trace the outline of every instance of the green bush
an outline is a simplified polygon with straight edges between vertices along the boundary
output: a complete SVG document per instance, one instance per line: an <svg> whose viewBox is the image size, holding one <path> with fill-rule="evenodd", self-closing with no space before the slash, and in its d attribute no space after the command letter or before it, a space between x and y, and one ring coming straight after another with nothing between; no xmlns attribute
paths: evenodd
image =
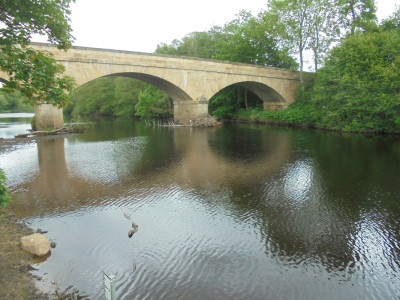
<svg viewBox="0 0 400 300"><path fill-rule="evenodd" d="M29 104L27 104L27 98L22 95L19 91L14 91L10 93L7 93L1 90L0 91L0 112L33 112L33 107Z"/></svg>
<svg viewBox="0 0 400 300"><path fill-rule="evenodd" d="M36 131L36 120L34 115L31 119L31 129L34 131Z"/></svg>
<svg viewBox="0 0 400 300"><path fill-rule="evenodd" d="M169 118L173 115L173 107L171 102L168 96L163 92L157 88L151 85L149 85L146 89L140 92L138 96L138 102L136 105L136 116L144 117L148 117Z"/></svg>
<svg viewBox="0 0 400 300"><path fill-rule="evenodd" d="M10 201L10 197L8 191L7 184L7 180L3 170L1 168L0 170L0 206L4 206Z"/></svg>

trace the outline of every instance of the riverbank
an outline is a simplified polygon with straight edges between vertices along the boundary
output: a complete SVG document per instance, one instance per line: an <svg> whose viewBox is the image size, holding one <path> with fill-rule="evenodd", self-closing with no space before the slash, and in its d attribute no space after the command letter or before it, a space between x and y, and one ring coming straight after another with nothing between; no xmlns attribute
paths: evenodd
<svg viewBox="0 0 400 300"><path fill-rule="evenodd" d="M51 299L50 296L42 293L35 287L35 282L39 278L35 278L30 272L30 262L33 258L33 255L23 251L20 246L20 237L33 233L33 230L29 229L25 224L18 222L12 214L6 210L0 210L0 255L2 259L0 261L0 299L21 299L28 300Z"/></svg>
<svg viewBox="0 0 400 300"><path fill-rule="evenodd" d="M367 135L399 135L400 132L396 131L382 130L375 129L372 127L368 129L366 128L357 130L351 127L335 127L323 126L319 124L318 119L308 104L301 103L295 103L285 110L277 111L265 111L257 109L250 109L246 110L242 109L237 111L228 121L240 123L250 123L263 124L271 126L284 127L289 127L305 129L309 129L342 133L351 133Z"/></svg>

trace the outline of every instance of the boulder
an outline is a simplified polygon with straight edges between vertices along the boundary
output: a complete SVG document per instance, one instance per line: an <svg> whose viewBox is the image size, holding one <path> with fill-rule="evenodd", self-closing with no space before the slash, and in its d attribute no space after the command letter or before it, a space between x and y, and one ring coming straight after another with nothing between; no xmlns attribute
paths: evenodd
<svg viewBox="0 0 400 300"><path fill-rule="evenodd" d="M22 237L21 238L21 246L23 250L35 255L39 256L43 256L50 252L50 244L48 240L44 235L37 233L26 236Z"/></svg>

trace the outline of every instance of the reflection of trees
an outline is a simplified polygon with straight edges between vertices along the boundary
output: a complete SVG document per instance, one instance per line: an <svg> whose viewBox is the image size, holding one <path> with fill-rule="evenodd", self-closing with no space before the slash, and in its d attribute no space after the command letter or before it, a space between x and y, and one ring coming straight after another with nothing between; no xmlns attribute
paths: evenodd
<svg viewBox="0 0 400 300"><path fill-rule="evenodd" d="M267 254L275 255L281 260L287 260L285 264L298 265L320 263L329 271L346 271L350 274L362 265L366 268L374 264L379 268L399 270L400 252L398 247L400 207L398 203L400 175L398 171L400 142L395 140L382 144L382 138L369 138L354 136L349 137L333 134L299 132L293 131L289 138L292 142L291 158L280 172L264 178L264 186L253 184L245 190L232 191L230 201L235 204L235 213L238 217L252 211L257 221L254 222L265 240ZM249 190L254 197L244 197Z"/></svg>
<svg viewBox="0 0 400 300"><path fill-rule="evenodd" d="M377 136L368 137L355 135L323 134L319 132L310 142L310 152L323 179L326 196L322 199L330 210L335 212L350 223L358 224L358 228L353 231L350 242L357 247L364 247L359 251L367 252L371 249L371 237L366 238L365 228L374 228L373 244L380 240L379 246L381 253L392 252L386 257L393 260L393 265L400 269L400 249L396 245L400 239L399 229L400 209L399 203L400 187L400 142L397 138ZM361 236L365 238L360 245Z"/></svg>
<svg viewBox="0 0 400 300"><path fill-rule="evenodd" d="M270 130L263 127L251 126L242 126L239 124L226 124L213 134L208 136L208 142L211 148L219 155L228 159L235 160L240 160L244 162L247 162L259 160L261 155L265 157L276 151L276 147L279 147L284 135L274 130Z"/></svg>

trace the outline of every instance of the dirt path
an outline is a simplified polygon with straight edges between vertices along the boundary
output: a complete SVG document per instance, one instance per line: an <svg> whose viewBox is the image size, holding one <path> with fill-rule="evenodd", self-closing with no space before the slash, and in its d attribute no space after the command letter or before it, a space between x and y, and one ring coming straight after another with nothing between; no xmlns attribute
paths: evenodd
<svg viewBox="0 0 400 300"><path fill-rule="evenodd" d="M48 296L40 293L35 287L34 280L37 280L29 273L29 262L33 257L32 255L21 250L20 243L21 236L31 234L32 230L23 225L18 223L13 216L6 211L0 211L0 295L0 299L25 300L52 299Z"/></svg>

